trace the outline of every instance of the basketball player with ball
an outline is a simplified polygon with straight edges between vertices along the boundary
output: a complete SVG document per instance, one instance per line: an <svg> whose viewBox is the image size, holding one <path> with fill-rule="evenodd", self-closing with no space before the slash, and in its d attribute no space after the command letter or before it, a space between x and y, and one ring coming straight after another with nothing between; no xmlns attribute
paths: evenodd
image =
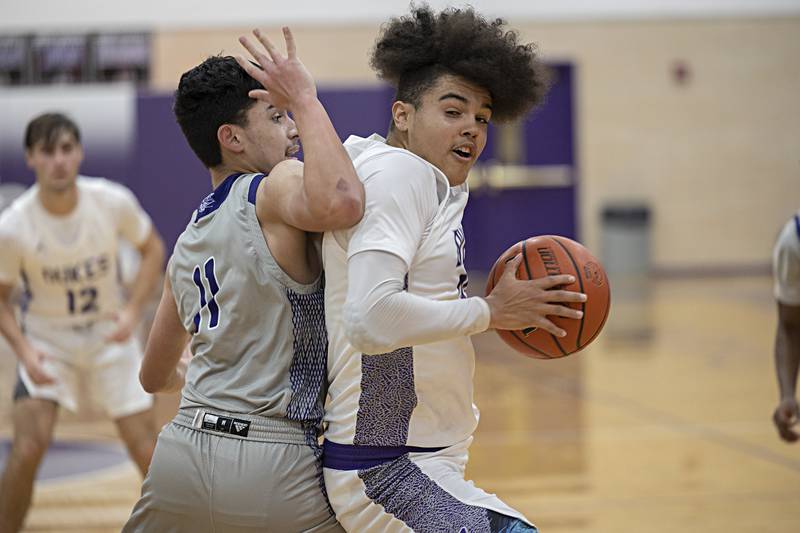
<svg viewBox="0 0 800 533"><path fill-rule="evenodd" d="M470 8L435 12L423 5L385 25L371 57L372 67L397 89L388 136L351 137L344 143L366 192L365 215L357 226L324 234L323 259L326 275L326 318L329 340L324 473L329 499L340 523L349 531L536 532L530 519L464 479L469 446L478 421L478 410L473 404L474 350L469 336L489 329L518 330L537 328L562 339L567 332L552 320L558 317L572 321L582 320L585 294L565 289L577 281L570 272L528 280L515 276L523 262L522 253L513 256L488 297L466 297L465 238L461 223L468 196L467 175L485 146L489 122L517 120L540 102L547 87L533 45L519 43L517 33L506 29L502 20L487 20Z"/></svg>

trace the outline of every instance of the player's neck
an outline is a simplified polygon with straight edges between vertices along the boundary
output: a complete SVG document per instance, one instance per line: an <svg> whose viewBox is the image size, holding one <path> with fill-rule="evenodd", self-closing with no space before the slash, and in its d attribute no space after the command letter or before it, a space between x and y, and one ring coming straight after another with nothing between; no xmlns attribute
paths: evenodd
<svg viewBox="0 0 800 533"><path fill-rule="evenodd" d="M78 203L79 197L77 184L63 190L53 190L40 187L38 191L38 197L41 204L48 213L57 216L66 216L73 212Z"/></svg>
<svg viewBox="0 0 800 533"><path fill-rule="evenodd" d="M387 134L386 144L393 147L400 148L408 150L407 136L400 133L393 129Z"/></svg>
<svg viewBox="0 0 800 533"><path fill-rule="evenodd" d="M224 165L221 165L210 170L212 184L212 188L215 189L229 176L234 173L231 169Z"/></svg>
<svg viewBox="0 0 800 533"><path fill-rule="evenodd" d="M249 168L248 165L239 164L230 165L223 163L215 167L209 169L211 175L212 187L215 189L230 176L234 174L247 173L253 173L258 172Z"/></svg>

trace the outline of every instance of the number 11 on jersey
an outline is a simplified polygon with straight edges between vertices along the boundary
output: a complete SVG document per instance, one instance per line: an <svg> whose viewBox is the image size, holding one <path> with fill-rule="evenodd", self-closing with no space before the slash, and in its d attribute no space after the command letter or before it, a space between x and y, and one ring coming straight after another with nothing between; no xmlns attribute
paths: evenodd
<svg viewBox="0 0 800 533"><path fill-rule="evenodd" d="M219 291L219 285L216 278L214 257L211 257L204 263L202 271L205 275L205 279L208 285L210 296L206 301L206 290L201 275L201 269L199 265L195 266L193 274L193 280L199 291L199 301L200 307L194 318L195 333L200 331L201 323L201 314L207 307L210 315L208 326L209 329L214 329L218 326L220 318L220 309L216 301L216 296Z"/></svg>

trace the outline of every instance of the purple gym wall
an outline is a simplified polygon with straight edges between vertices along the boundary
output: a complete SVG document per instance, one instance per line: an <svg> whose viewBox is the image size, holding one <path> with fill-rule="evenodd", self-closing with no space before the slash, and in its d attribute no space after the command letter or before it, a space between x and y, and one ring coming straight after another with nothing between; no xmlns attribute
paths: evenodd
<svg viewBox="0 0 800 533"><path fill-rule="evenodd" d="M525 163L529 165L562 165L571 169L573 185L561 187L520 188L501 190L480 190L472 191L463 222L467 243L466 263L469 269L488 272L499 255L514 243L536 234L556 234L575 239L577 223L576 189L578 181L574 158L572 66L567 64L551 65L553 73L552 85L545 102L526 119L523 127L525 148ZM490 129L488 142L481 159L488 161L496 156L495 136Z"/></svg>

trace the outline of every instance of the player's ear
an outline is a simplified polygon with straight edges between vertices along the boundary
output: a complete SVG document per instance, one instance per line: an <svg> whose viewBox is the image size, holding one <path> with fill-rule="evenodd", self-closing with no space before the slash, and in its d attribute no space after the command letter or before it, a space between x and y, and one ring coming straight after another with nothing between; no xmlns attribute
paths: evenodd
<svg viewBox="0 0 800 533"><path fill-rule="evenodd" d="M221 148L236 153L240 153L244 151L244 147L241 130L235 126L228 124L222 124L217 131L217 139Z"/></svg>
<svg viewBox="0 0 800 533"><path fill-rule="evenodd" d="M404 132L408 130L409 119L414 110L413 106L408 103L400 101L395 101L392 106L391 110L394 128L399 131Z"/></svg>
<svg viewBox="0 0 800 533"><path fill-rule="evenodd" d="M29 169L34 170L33 158L34 156L34 149L32 148L26 148L25 153L25 158L26 164Z"/></svg>
<svg viewBox="0 0 800 533"><path fill-rule="evenodd" d="M84 156L84 151L82 145L83 144L78 143L76 147L76 149L78 156L79 165L83 162Z"/></svg>

